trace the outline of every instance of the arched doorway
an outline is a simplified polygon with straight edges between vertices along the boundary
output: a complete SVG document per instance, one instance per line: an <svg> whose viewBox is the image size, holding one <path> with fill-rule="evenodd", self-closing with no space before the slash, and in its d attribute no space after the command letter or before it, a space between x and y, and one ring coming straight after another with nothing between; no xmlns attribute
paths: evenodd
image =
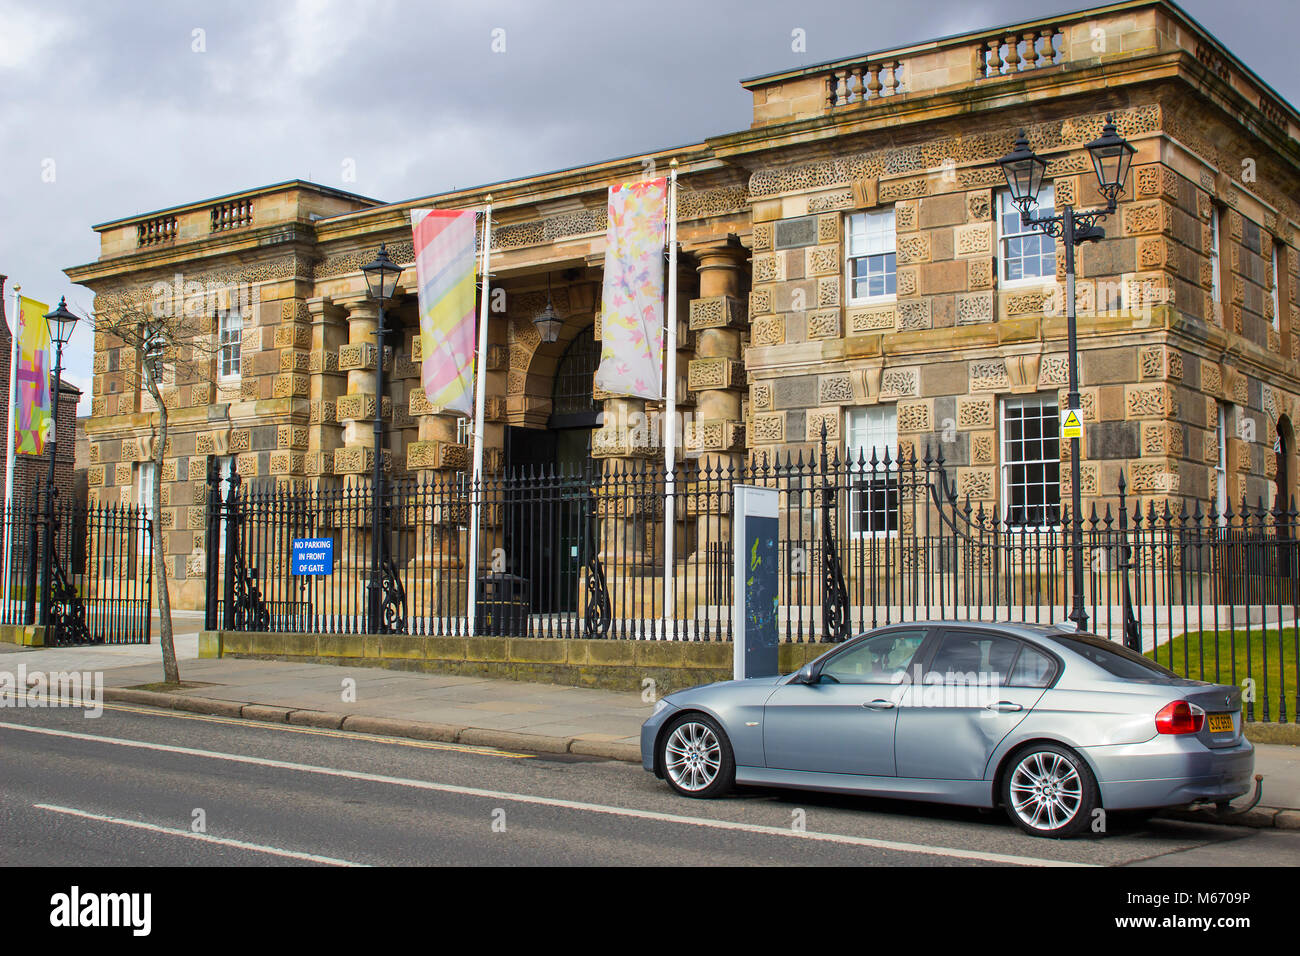
<svg viewBox="0 0 1300 956"><path fill-rule="evenodd" d="M510 426L506 433L507 472L514 477L507 509L508 548L511 572L528 580L531 610L542 614L577 610L580 570L588 555L587 519L591 432L600 425L601 409L593 396L593 377L599 363L600 349L590 325L565 346L555 366L551 391L551 411L544 428Z"/></svg>

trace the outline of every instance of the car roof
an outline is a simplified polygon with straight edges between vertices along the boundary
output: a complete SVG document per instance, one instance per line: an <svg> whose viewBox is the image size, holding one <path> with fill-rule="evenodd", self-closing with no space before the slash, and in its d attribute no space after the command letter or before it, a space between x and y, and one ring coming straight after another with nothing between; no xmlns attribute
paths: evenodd
<svg viewBox="0 0 1300 956"><path fill-rule="evenodd" d="M1066 637L1078 633L1071 624L1039 624L1003 621L998 622L951 619L929 619L927 620L902 621L876 627L855 636L864 636L892 629L915 627L937 627L952 628L959 627L964 629L988 631L1016 637L1022 637L1039 640Z"/></svg>

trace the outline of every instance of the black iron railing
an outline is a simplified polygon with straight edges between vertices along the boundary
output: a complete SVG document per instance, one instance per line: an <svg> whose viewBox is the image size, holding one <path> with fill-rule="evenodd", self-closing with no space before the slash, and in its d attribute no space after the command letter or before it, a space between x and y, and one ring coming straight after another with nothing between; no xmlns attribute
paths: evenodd
<svg viewBox="0 0 1300 956"><path fill-rule="evenodd" d="M49 498L40 492L30 496L18 496L0 521L0 549L8 548L7 566L0 550L0 624L17 625L47 624L46 643L50 645L149 643L153 573L152 522L139 508L130 505L94 506L54 497L53 516L45 514ZM48 611L42 609L44 550L51 549Z"/></svg>
<svg viewBox="0 0 1300 956"><path fill-rule="evenodd" d="M485 476L479 491L482 513L474 633L528 637L724 641L732 639L731 491L739 482L774 488L781 494L778 624L783 642L831 642L876 626L916 619L1064 622L1071 600L1070 515L1048 504L1027 524L959 493L955 477L939 455L847 459L829 451L750 467L679 466L670 496L662 469L649 461L593 463L578 471L544 469ZM1083 518L1085 596L1090 630L1126 642L1186 676L1248 684L1248 717L1281 720L1296 714L1300 567L1300 519L1293 507L1271 511L1261 503L1225 509L1225 513L1131 497L1121 481L1113 499L1094 504ZM208 626L233 629L357 634L366 632L371 534L387 534L406 613L397 631L413 635L469 634L467 553L471 487L463 476L394 479L389 484L389 507L375 521L365 480L334 489L221 481L211 476L209 526ZM294 575L291 551L294 538L330 539L334 547L330 574ZM664 590L663 522L677 521L670 587Z"/></svg>

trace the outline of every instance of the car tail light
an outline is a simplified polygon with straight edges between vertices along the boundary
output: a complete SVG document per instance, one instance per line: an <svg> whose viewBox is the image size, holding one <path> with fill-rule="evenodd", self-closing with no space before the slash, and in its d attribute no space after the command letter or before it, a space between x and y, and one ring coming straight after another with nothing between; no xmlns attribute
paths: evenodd
<svg viewBox="0 0 1300 956"><path fill-rule="evenodd" d="M1199 733L1203 726L1206 712L1200 707L1185 700L1170 702L1158 712L1155 719L1157 732L1163 734L1180 734Z"/></svg>

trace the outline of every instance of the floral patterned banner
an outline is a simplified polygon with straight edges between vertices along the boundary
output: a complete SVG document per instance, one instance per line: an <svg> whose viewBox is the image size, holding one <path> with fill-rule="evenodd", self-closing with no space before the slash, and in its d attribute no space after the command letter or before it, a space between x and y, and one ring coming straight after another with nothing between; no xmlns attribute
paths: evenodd
<svg viewBox="0 0 1300 956"><path fill-rule="evenodd" d="M661 178L613 186L609 190L607 244L605 256L601 314L602 357L594 381L597 388L610 393L656 400L663 398L664 280L664 256L668 180Z"/></svg>

